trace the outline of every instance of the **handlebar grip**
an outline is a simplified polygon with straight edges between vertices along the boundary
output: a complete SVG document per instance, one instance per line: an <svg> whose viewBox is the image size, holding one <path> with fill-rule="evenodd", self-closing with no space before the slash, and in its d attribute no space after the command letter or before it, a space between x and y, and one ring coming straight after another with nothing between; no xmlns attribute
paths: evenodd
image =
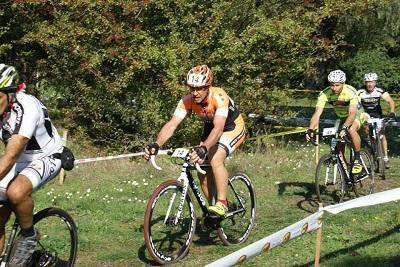
<svg viewBox="0 0 400 267"><path fill-rule="evenodd" d="M197 163L196 162L195 166L198 172L205 175L206 173L206 171L202 169L201 168L199 164Z"/></svg>
<svg viewBox="0 0 400 267"><path fill-rule="evenodd" d="M162 170L162 168L158 166L156 162L155 161L155 155L151 155L150 157L150 161L154 168L158 170Z"/></svg>
<svg viewBox="0 0 400 267"><path fill-rule="evenodd" d="M317 141L313 138L311 139L310 140L311 144L315 146L319 146L318 145Z"/></svg>

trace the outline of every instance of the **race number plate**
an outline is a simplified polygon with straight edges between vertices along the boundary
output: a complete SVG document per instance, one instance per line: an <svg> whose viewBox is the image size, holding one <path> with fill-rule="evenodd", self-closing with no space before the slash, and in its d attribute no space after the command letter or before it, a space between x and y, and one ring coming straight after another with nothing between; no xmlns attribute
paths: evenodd
<svg viewBox="0 0 400 267"><path fill-rule="evenodd" d="M189 149L183 148L176 148L171 157L183 158L186 157L189 152Z"/></svg>
<svg viewBox="0 0 400 267"><path fill-rule="evenodd" d="M380 118L370 118L369 120L368 118L368 123L372 124L377 123L379 123L384 120Z"/></svg>
<svg viewBox="0 0 400 267"><path fill-rule="evenodd" d="M328 128L324 128L323 130L323 134L321 135L326 136L331 136L336 134L337 129L335 127L332 127Z"/></svg>

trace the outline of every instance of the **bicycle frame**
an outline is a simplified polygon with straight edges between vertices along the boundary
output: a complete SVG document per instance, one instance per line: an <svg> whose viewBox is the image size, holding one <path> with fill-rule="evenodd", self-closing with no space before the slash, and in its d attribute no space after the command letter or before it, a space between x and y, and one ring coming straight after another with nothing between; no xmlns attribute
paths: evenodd
<svg viewBox="0 0 400 267"><path fill-rule="evenodd" d="M17 234L17 231L19 227L19 223L17 219L16 218L13 224L9 238L8 237L7 241L4 254L2 256L0 267L5 267L9 261L10 259L10 255L12 247L12 245Z"/></svg>
<svg viewBox="0 0 400 267"><path fill-rule="evenodd" d="M378 130L378 122L379 120L383 122L384 123L385 121L385 119L372 119L368 122L369 132L369 137L372 143L371 142L371 147L373 154L374 157L378 159L380 159L380 155L378 155L377 146L377 142L378 138L381 139L381 135L382 136ZM384 124L383 126L384 129Z"/></svg>
<svg viewBox="0 0 400 267"><path fill-rule="evenodd" d="M340 164L344 171L346 177L344 177L347 184L349 182L354 183L353 175L349 170L348 165L345 160L344 155L344 149L340 148L343 147L350 142L349 141L337 137L338 133L336 128L325 128L321 136L330 136L334 135L331 140L330 152L333 157L334 161L334 168L333 173L334 171L333 183L336 184L337 180L337 164ZM329 179L329 168L327 168L325 174L325 184L327 184ZM363 159L361 157L361 162L368 175L370 174ZM363 179L363 178L358 181Z"/></svg>
<svg viewBox="0 0 400 267"><path fill-rule="evenodd" d="M199 186L191 174L191 170L194 170L194 167L189 164L186 160L182 165L181 173L178 179L184 185L182 194L180 198L177 212L175 217L174 224L177 225L179 221L179 218L181 218L184 206L185 200L189 190L189 186L191 188L198 203L203 213L203 217L211 216L207 208L207 204ZM236 214L244 211L244 205L241 198L240 200L237 193L231 182L228 179L228 184L232 189L240 205L237 209L228 213L225 218L230 218ZM176 196L175 192L171 197L170 201L164 221L165 224L168 220L172 206ZM204 168L210 168L210 164L202 164L201 166L204 170Z"/></svg>

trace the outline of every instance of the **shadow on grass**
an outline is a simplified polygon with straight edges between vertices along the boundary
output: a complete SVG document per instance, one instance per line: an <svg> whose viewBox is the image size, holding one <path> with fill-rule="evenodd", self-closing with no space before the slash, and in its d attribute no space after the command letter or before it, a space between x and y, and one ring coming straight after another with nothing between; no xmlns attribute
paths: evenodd
<svg viewBox="0 0 400 267"><path fill-rule="evenodd" d="M204 226L204 222L201 218L197 218L196 227L196 234L198 237L198 239L192 242L199 246L204 246L215 245L216 241L216 231L215 229L211 229Z"/></svg>
<svg viewBox="0 0 400 267"><path fill-rule="evenodd" d="M151 266L162 266L151 258L150 259L146 257L146 247L147 246L143 245L138 249L138 258L145 264Z"/></svg>
<svg viewBox="0 0 400 267"><path fill-rule="evenodd" d="M196 230L196 234L198 238L199 239L194 239L192 242L199 246L203 246L214 245L216 244L216 230L210 229L207 228L202 225L201 226L202 222L198 217L196 224L197 225ZM144 264L152 266L162 266L151 258L146 257L150 254L148 252L146 256L146 247L147 246L143 245L138 249L138 257Z"/></svg>
<svg viewBox="0 0 400 267"><path fill-rule="evenodd" d="M357 256L359 255L356 250L370 245L375 243L395 233L399 233L400 229L400 224L386 232L372 238L363 241L357 244L331 252L320 257L320 262L325 261L343 254L348 254L349 256L344 259L339 263L331 266L357 266L361 267L372 266L400 266L400 255L395 256L386 258L373 257L363 256ZM311 261L302 265L295 265L298 267L305 267L312 266L315 261Z"/></svg>
<svg viewBox="0 0 400 267"><path fill-rule="evenodd" d="M295 187L305 189L305 190L297 192L294 192L293 195L296 195L301 197L304 199L300 199L297 203L298 208L305 211L309 213L313 213L317 211L319 206L317 198L315 192L315 184L313 183L299 182L281 182L279 185L278 193L279 195L283 195L287 188L290 187Z"/></svg>
<svg viewBox="0 0 400 267"><path fill-rule="evenodd" d="M347 257L338 263L331 266L339 267L340 266L357 267L378 266L392 267L396 267L400 266L400 256L398 255L399 256L385 257L385 258L362 256L364 257Z"/></svg>

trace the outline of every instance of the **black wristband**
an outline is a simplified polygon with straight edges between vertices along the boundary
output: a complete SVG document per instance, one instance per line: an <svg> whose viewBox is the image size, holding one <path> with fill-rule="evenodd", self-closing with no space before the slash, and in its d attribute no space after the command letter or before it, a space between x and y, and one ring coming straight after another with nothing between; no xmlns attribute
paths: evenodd
<svg viewBox="0 0 400 267"><path fill-rule="evenodd" d="M349 130L349 126L347 126L343 125L341 129L342 130L343 130L347 132Z"/></svg>

